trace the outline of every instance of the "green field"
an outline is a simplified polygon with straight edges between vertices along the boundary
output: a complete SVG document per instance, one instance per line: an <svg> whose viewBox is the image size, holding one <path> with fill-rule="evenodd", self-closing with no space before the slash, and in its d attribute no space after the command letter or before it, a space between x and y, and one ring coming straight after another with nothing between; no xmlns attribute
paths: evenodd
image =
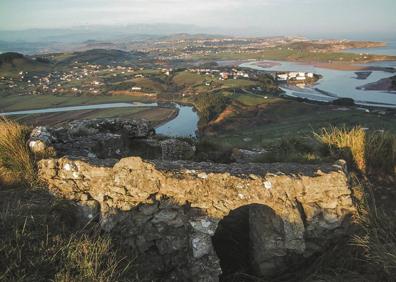
<svg viewBox="0 0 396 282"><path fill-rule="evenodd" d="M190 87L199 85L203 84L208 77L208 76L198 74L187 71L182 71L184 72L179 72L172 77L172 82L179 87Z"/></svg>
<svg viewBox="0 0 396 282"><path fill-rule="evenodd" d="M105 103L132 102L135 100L131 97L119 96L70 96L38 95L27 95L23 96L9 95L7 96L0 96L1 101L0 106L0 111L4 112L46 108L51 107L59 107L72 106L89 105Z"/></svg>
<svg viewBox="0 0 396 282"><path fill-rule="evenodd" d="M68 121L85 119L106 118L144 119L148 120L155 126L163 123L172 118L177 114L177 110L173 108L141 107L135 108L120 108L112 109L90 110L84 110L67 112L51 113L44 114L24 115L11 116L12 119L25 124L37 126L38 125L58 125Z"/></svg>

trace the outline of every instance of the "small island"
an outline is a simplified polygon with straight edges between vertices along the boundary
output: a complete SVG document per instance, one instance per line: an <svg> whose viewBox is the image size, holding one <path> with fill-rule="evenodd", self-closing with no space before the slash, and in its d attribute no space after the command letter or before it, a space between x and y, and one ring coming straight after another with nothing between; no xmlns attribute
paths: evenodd
<svg viewBox="0 0 396 282"><path fill-rule="evenodd" d="M375 91L385 91L389 92L394 93L396 94L396 76L392 76L392 77L382 79L376 82L367 84L360 87L358 87L356 88L362 90Z"/></svg>

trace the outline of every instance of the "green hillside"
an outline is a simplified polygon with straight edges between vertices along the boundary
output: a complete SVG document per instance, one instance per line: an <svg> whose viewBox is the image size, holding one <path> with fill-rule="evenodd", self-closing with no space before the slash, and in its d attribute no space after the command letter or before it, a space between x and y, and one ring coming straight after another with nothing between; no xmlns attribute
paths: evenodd
<svg viewBox="0 0 396 282"><path fill-rule="evenodd" d="M14 52L9 52L0 54L0 75L12 75L17 73L21 71L28 72L35 72L48 71L50 67L49 61L41 58L33 58L25 56L22 54Z"/></svg>

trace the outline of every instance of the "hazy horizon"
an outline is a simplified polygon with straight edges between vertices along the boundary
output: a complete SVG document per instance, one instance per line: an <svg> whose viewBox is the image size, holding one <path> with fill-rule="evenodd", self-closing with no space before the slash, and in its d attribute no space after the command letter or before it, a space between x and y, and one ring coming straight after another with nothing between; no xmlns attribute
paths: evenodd
<svg viewBox="0 0 396 282"><path fill-rule="evenodd" d="M98 0L90 0L80 1L74 0L64 1L38 0L34 1L6 0L0 4L0 30L57 29L93 28L99 26L105 26L110 28L138 25L173 24L186 26L179 32L203 33L256 36L297 35L315 37L331 37L342 36L346 37L370 35L380 37L393 35L396 24L396 2L392 0L364 1L352 0L347 1L337 0L302 0L298 1L288 0L224 0L214 1L154 0L149 2L141 0L116 0L112 1Z"/></svg>

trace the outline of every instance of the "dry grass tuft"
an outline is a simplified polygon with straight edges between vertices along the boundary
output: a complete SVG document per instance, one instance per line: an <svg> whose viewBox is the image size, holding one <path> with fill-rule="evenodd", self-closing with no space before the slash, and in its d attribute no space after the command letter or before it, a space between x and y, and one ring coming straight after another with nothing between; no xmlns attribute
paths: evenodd
<svg viewBox="0 0 396 282"><path fill-rule="evenodd" d="M323 129L319 134L314 133L318 140L329 146L331 154L338 157L342 157L346 159L350 162L354 162L358 169L364 172L366 167L365 156L365 147L366 131L361 128L357 127L350 130L343 128L332 127L329 129Z"/></svg>
<svg viewBox="0 0 396 282"><path fill-rule="evenodd" d="M394 172L396 161L396 137L390 133L377 131L373 132L367 131L360 127L356 127L351 129L333 127L329 129L324 129L319 133L315 133L315 137L321 142L327 145L332 156L345 159L361 172L367 175L381 174L382 175L394 175L395 171Z"/></svg>
<svg viewBox="0 0 396 282"><path fill-rule="evenodd" d="M19 183L32 184L35 180L36 176L34 163L34 159L27 145L27 140L29 132L29 128L1 117L0 122L0 180L11 182L8 184L15 184Z"/></svg>

